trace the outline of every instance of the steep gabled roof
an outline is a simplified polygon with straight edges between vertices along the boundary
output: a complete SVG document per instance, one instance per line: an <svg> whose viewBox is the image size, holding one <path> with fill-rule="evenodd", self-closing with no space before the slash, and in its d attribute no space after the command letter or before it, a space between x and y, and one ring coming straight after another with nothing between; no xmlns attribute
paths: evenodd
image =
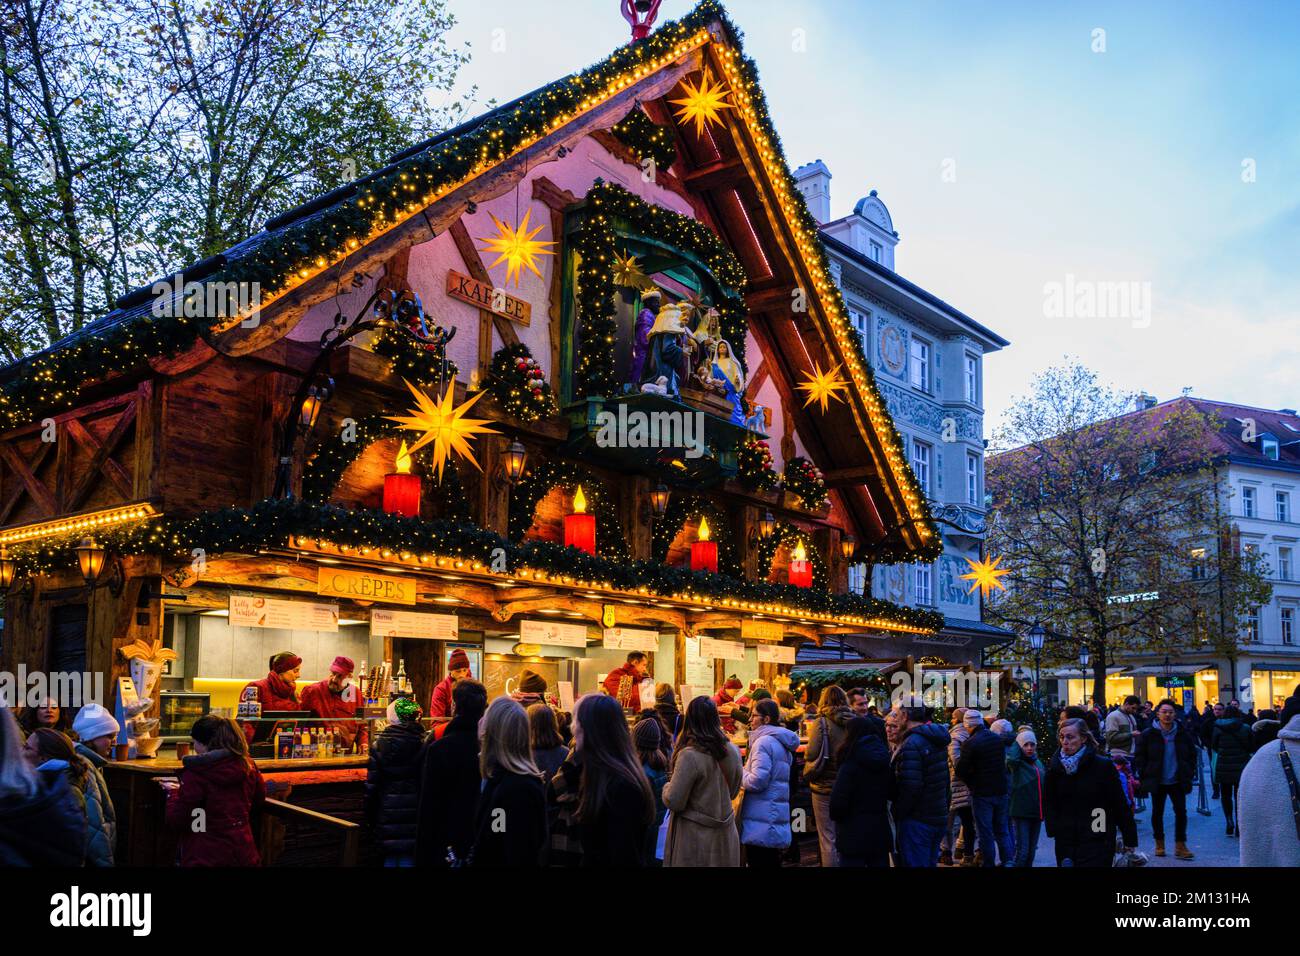
<svg viewBox="0 0 1300 956"><path fill-rule="evenodd" d="M660 122L673 121L665 100L682 79L703 70L726 81L736 109L723 111L723 122L700 131L679 126L679 182L696 197L696 212L736 250L750 276L751 325L786 405L794 409L799 436L840 491L857 525L870 530L876 560L934 559L941 550L940 540L838 290L831 279L828 259L773 128L754 65L741 52L739 34L719 4L706 0L693 11L580 73L572 74L399 154L388 166L270 221L266 229L221 254L182 270L188 279L260 284L262 321L249 331L237 319L210 329L191 318L153 318L148 290L125 297L120 308L48 350L6 370L0 396L0 426L29 422L34 411L73 405L83 382L131 366L130 359L181 351L201 336L228 354L248 354L277 340L312 303L325 299L347 276L380 264L395 251L436 236L474 200L502 194L522 178L530 165L562 156L567 144L613 124L638 104ZM854 386L845 400L816 416L801 408L794 387L814 369L841 366ZM791 312L792 292L804 291L808 311Z"/></svg>

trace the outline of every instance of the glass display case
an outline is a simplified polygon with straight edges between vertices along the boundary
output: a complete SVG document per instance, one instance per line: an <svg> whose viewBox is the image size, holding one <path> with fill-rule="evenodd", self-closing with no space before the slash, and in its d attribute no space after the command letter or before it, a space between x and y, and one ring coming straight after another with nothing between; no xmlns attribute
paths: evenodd
<svg viewBox="0 0 1300 956"><path fill-rule="evenodd" d="M161 691L159 704L160 714L159 736L165 741L173 741L186 740L195 721L209 712L210 706L210 695L206 693L179 691Z"/></svg>

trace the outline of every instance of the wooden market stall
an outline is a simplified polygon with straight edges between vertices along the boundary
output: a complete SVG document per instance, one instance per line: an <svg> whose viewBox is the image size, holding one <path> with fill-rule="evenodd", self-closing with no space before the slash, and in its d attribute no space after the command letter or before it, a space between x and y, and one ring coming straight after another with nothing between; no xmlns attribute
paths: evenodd
<svg viewBox="0 0 1300 956"><path fill-rule="evenodd" d="M797 645L849 633L931 634L943 624L940 615L847 592L849 564L933 560L940 542L774 132L754 71L721 7L709 2L595 65L404 151L382 169L269 221L264 231L215 257L184 268L161 299L152 285L121 299L116 310L47 351L0 372L0 566L11 580L0 664L101 674L111 699L129 668L126 647L159 648L162 736L177 736L205 709L237 709L244 684L265 675L270 654L289 650L302 659L302 683L323 680L336 656L401 671L424 706L458 647L493 695L513 691L524 666L542 673L551 692L591 693L631 649L645 649L655 682L711 694L728 674L769 681L792 668ZM167 750L146 768L118 768L116 786L130 790L167 767ZM320 757L339 783L356 778L357 755ZM256 307L232 312L213 307L252 288ZM141 821L155 821L156 800L130 797ZM325 812L346 824L356 802ZM166 848L150 847L139 858L161 863Z"/></svg>

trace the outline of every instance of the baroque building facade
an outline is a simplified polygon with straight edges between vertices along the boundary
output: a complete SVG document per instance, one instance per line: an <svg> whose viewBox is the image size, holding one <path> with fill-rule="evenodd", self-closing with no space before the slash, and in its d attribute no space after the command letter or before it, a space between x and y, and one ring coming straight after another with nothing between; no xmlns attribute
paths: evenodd
<svg viewBox="0 0 1300 956"><path fill-rule="evenodd" d="M856 567L851 585L883 599L942 612L946 623L942 631L915 642L910 652L918 659L941 658L950 662L979 663L983 647L1010 639L1011 633L984 622L980 598L960 576L970 571L968 560L979 560L985 531L984 452L984 356L1010 345L1007 340L895 271L895 251L900 238L888 209L874 189L857 202L849 216L830 218L830 171L820 159L796 169L794 176L813 216L821 223L821 237L836 281L919 482L942 532L943 553L933 562ZM889 656L893 649L881 646L879 656Z"/></svg>

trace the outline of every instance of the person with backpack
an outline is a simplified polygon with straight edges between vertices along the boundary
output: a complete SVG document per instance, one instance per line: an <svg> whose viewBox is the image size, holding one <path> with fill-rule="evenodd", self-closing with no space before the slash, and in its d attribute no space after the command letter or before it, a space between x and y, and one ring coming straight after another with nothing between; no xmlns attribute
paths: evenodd
<svg viewBox="0 0 1300 956"><path fill-rule="evenodd" d="M1104 742L1109 752L1121 752L1132 755L1136 744L1136 738L1139 731L1136 716L1141 702L1136 695L1128 695L1120 706L1111 711L1107 716L1103 728Z"/></svg>
<svg viewBox="0 0 1300 956"><path fill-rule="evenodd" d="M1274 739L1260 746L1240 775L1237 810L1240 842L1240 865L1244 867L1271 867L1300 868L1300 696L1292 696L1286 700L1279 716L1280 729Z"/></svg>
<svg viewBox="0 0 1300 956"><path fill-rule="evenodd" d="M1234 803L1242 773L1252 754L1250 725L1245 721L1241 712L1236 706L1229 706L1215 722L1211 736L1211 748L1215 756L1213 778L1218 791L1226 822L1226 833L1230 836L1236 836L1236 817L1234 813Z"/></svg>
<svg viewBox="0 0 1300 956"><path fill-rule="evenodd" d="M822 689L817 706L817 717L813 723L805 753L803 779L809 786L818 841L820 864L824 867L835 867L839 864L836 857L834 822L830 814L830 798L838 769L837 755L846 737L848 723L854 716L845 693L838 685L830 685Z"/></svg>
<svg viewBox="0 0 1300 956"><path fill-rule="evenodd" d="M962 747L956 770L957 776L969 787L983 867L1010 866L1014 856L1007 814L1008 775L1007 768L1008 749L1002 735L985 726L982 716L977 710L967 709L963 722L973 729L969 738Z"/></svg>
<svg viewBox="0 0 1300 956"><path fill-rule="evenodd" d="M232 719L209 714L198 719L190 729L195 754L183 757L179 779L159 781L167 792L166 821L168 827L179 834L179 864L185 867L257 867L261 862L252 825L252 817L265 803L265 782L250 756L245 735ZM196 820L202 818L203 827L195 827Z"/></svg>
<svg viewBox="0 0 1300 956"><path fill-rule="evenodd" d="M403 697L390 704L388 711L389 725L379 734L370 748L365 789L365 815L383 855L385 867L414 867L420 793L421 759L425 734L421 721L421 709L413 699Z"/></svg>

